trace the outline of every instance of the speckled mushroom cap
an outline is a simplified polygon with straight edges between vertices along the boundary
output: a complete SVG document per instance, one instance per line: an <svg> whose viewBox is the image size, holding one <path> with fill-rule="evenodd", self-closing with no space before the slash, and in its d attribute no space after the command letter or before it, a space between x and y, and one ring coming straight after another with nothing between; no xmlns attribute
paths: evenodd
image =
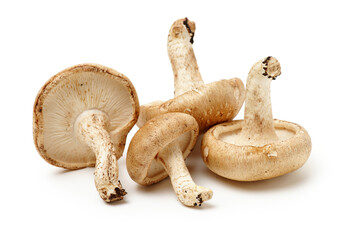
<svg viewBox="0 0 353 240"><path fill-rule="evenodd" d="M168 176L168 175L164 168L156 159L158 153L170 143L177 139L179 143L184 159L189 155L196 142L198 134L198 125L196 121L192 116L182 113L168 113L156 117L148 121L143 127L138 130L132 139L129 146L126 159L127 169L130 176L134 181L142 185L148 185L159 182Z"/></svg>
<svg viewBox="0 0 353 240"><path fill-rule="evenodd" d="M83 64L71 67L59 73L51 78L40 90L35 101L33 119L33 131L35 146L42 157L47 161L53 165L69 169L76 169L90 166L94 166L96 158L92 150L75 136L74 125L77 117L86 110L97 109L103 112L108 116L110 124L108 128L112 140L116 148L116 155L120 156L124 148L126 136L137 120L139 111L139 101L135 90L132 84L128 78L122 74L112 69L96 64Z"/></svg>
<svg viewBox="0 0 353 240"><path fill-rule="evenodd" d="M267 179L279 176L293 171L299 168L305 163L309 156L311 151L311 140L309 135L305 129L297 124L280 120L274 120L274 125L276 133L278 137L278 141L261 146L256 146L237 144L240 132L244 123L243 119L230 122L224 123L215 126L208 130L203 137L202 142L202 156L205 163L212 172L229 179L241 181L253 181Z"/></svg>
<svg viewBox="0 0 353 240"><path fill-rule="evenodd" d="M181 112L189 114L195 118L199 125L200 131L204 130L213 125L222 122L228 121L232 119L237 115L241 108L245 98L245 92L243 82L237 78L226 80L222 80L204 85L190 91L184 93L176 97L165 102L160 101L141 106L139 118L137 124L140 127L144 125L146 121L154 117L165 113L176 112Z"/></svg>

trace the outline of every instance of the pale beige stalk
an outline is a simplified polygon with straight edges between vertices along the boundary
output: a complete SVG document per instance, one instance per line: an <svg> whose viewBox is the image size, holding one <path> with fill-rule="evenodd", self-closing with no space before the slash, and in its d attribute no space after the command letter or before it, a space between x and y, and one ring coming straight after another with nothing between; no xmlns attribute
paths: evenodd
<svg viewBox="0 0 353 240"><path fill-rule="evenodd" d="M96 155L95 175L95 185L102 199L108 202L117 200L121 200L126 193L118 179L119 172L118 163L118 159L122 156L117 156L115 147L108 132L109 124L109 117L104 112L97 110L87 110L81 114L76 120L75 127L76 135L81 141L89 146Z"/></svg>
<svg viewBox="0 0 353 240"><path fill-rule="evenodd" d="M193 43L193 38L196 30L195 23L186 18L184 19L180 19L174 22L170 29L168 37L168 45L167 43L168 55L170 60L174 75L174 87L175 91L174 94L175 97L204 85L199 69L194 52L192 45Z"/></svg>
<svg viewBox="0 0 353 240"><path fill-rule="evenodd" d="M196 185L192 179L184 161L183 155L178 142L174 141L169 144L165 148L161 150L156 159L161 163L168 174L170 178L173 188L180 202L187 206L201 206L202 203L212 198L213 193L212 190Z"/></svg>
<svg viewBox="0 0 353 240"><path fill-rule="evenodd" d="M281 74L281 70L280 65L275 57L269 57L264 60L257 62L251 69L248 76L246 87L246 91L244 119L244 126L240 135L240 139L238 140L238 144L248 144L256 146L260 146L278 140L273 123L272 108L271 103L270 88L272 80Z"/></svg>

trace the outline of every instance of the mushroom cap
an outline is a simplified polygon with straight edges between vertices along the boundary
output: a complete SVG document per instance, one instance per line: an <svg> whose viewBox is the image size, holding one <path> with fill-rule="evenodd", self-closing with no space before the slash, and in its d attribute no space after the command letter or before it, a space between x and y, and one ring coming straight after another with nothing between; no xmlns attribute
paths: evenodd
<svg viewBox="0 0 353 240"><path fill-rule="evenodd" d="M108 116L109 122L107 129L116 148L116 156L123 152L126 136L137 120L139 112L139 101L134 87L128 78L122 74L112 69L96 64L82 64L68 68L57 74L47 81L45 85L41 88L35 100L33 114L33 128L34 142L38 152L46 161L53 165L69 169L77 169L95 165L96 157L92 150L75 135L74 127L76 118L86 110L96 109L102 111Z"/></svg>
<svg viewBox="0 0 353 240"><path fill-rule="evenodd" d="M150 185L158 182L169 176L168 175L164 168L156 158L159 152L170 143L176 140L178 141L184 159L190 154L197 140L198 132L198 125L195 119L190 115L182 113L166 113L149 120L144 126L139 129L131 140L127 153L126 162L128 172L131 178L136 182L142 185Z"/></svg>
<svg viewBox="0 0 353 240"><path fill-rule="evenodd" d="M143 126L145 122L154 117L165 113L176 112L181 112L189 114L195 118L199 125L200 132L201 131L215 124L231 120L238 114L245 99L245 89L242 81L237 78L226 80L222 80L204 85L196 89L187 92L165 102L159 101L142 106L141 105L140 116L137 123L139 127Z"/></svg>
<svg viewBox="0 0 353 240"><path fill-rule="evenodd" d="M238 120L217 125L208 130L203 137L201 147L203 160L210 170L219 175L229 179L241 181L253 181L267 179L279 176L293 171L301 167L309 157L311 150L311 140L309 135L305 129L297 124L280 120L274 120L275 131L280 139L276 142L262 146L237 145L237 138L244 124L244 120Z"/></svg>

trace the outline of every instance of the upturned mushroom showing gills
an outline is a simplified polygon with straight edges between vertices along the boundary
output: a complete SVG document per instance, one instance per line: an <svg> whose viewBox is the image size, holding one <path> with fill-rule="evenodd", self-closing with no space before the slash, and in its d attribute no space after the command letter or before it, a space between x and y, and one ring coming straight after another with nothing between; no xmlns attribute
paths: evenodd
<svg viewBox="0 0 353 240"><path fill-rule="evenodd" d="M281 74L281 68L279 62L273 57L268 57L256 63L251 69L247 80L244 119L220 124L213 127L206 132L202 140L202 153L203 159L208 168L217 174L230 179L242 181L253 181L272 178L291 172L301 167L309 157L311 150L311 141L310 137L305 129L297 124L285 121L273 119L270 95L270 87L271 81Z"/></svg>
<svg viewBox="0 0 353 240"><path fill-rule="evenodd" d="M150 185L158 182L164 179L169 175L175 192L180 202L187 206L201 206L202 202L211 199L213 194L211 190L197 185L193 181L185 164L184 160L190 153L196 142L198 134L198 125L196 121L192 116L182 113L167 113L149 120L144 126L139 129L132 139L129 146L126 159L127 169L130 176L134 181L142 185Z"/></svg>
<svg viewBox="0 0 353 240"><path fill-rule="evenodd" d="M118 160L123 152L127 135L137 120L139 112L139 104L137 94L130 80L122 74L112 69L103 66L92 64L83 64L71 67L52 77L40 90L34 103L33 127L34 141L39 154L50 164L68 169L77 169L95 166L95 185L102 199L107 202L121 200L126 193L118 179Z"/></svg>
<svg viewBox="0 0 353 240"><path fill-rule="evenodd" d="M168 37L168 52L174 75L174 98L165 102L159 101L154 102L141 106L140 115L137 124L140 127L144 125L146 121L158 115L170 112L181 112L189 114L195 118L199 125L200 132L217 123L228 121L234 118L239 111L245 99L245 91L244 86L241 80L236 78L204 84L197 63L192 46L195 30L195 23L186 18L175 21L171 28Z"/></svg>

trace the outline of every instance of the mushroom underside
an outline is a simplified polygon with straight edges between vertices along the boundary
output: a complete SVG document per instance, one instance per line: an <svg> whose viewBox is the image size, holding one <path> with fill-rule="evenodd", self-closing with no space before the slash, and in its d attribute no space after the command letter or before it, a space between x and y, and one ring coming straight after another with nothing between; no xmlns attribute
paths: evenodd
<svg viewBox="0 0 353 240"><path fill-rule="evenodd" d="M241 119L233 122L224 123L210 129L204 136L202 143L202 153L205 164L214 172L222 176L233 180L246 181L254 181L272 178L278 176L291 172L299 168L305 163L309 156L311 151L311 141L309 136L305 129L296 124L279 120L274 120L274 126L279 139L277 142L271 143L261 146L256 146L246 145L246 139L242 138L239 134L244 123Z"/></svg>
<svg viewBox="0 0 353 240"><path fill-rule="evenodd" d="M108 131L114 144L116 145L120 144L116 138L120 131L125 128L136 118L136 107L133 101L129 84L125 81L124 77L117 74L112 74L107 70L101 66L77 66L53 77L45 86L38 95L34 110L34 136L36 145L39 152L45 160L54 165L70 169L76 169L90 166L94 166L96 157L92 150L84 143L77 138L74 128L77 117L87 110L98 109L107 115L109 119ZM81 68L89 68L89 71L82 71Z"/></svg>

